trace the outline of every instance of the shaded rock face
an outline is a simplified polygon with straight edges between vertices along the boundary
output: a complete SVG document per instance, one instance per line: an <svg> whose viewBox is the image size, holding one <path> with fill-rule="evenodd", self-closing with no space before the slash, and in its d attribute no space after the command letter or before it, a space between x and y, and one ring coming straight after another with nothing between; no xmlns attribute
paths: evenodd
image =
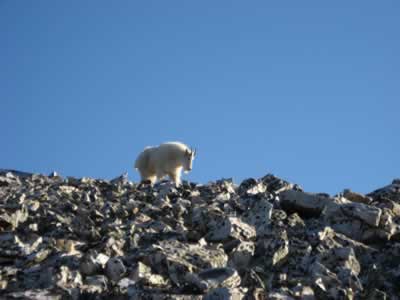
<svg viewBox="0 0 400 300"><path fill-rule="evenodd" d="M400 180L394 180L391 184L366 195L347 190L335 196L304 192L301 187L269 174L259 179L250 178L237 185L228 178L202 185L185 182L178 188L166 181L151 186L129 182L125 174L110 181L87 178L63 178L54 173L49 176L13 171L0 170L0 298L11 299L399 299L400 259Z"/></svg>

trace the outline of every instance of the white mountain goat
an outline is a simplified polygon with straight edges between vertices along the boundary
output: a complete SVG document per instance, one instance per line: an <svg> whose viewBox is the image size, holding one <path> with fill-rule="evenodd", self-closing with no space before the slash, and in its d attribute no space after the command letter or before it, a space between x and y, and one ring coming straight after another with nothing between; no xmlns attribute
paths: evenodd
<svg viewBox="0 0 400 300"><path fill-rule="evenodd" d="M133 167L139 171L141 178L141 182L149 181L152 185L158 180L160 180L167 175L178 187L181 183L181 174L182 168L186 173L192 170L192 163L196 154L196 150L193 150L184 144L179 142L167 142L155 147L146 147L138 156Z"/></svg>

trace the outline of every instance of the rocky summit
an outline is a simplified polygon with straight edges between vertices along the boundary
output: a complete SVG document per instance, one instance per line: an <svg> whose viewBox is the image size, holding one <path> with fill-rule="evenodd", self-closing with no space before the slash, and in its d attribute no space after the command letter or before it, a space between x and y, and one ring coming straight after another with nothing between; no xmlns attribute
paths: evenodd
<svg viewBox="0 0 400 300"><path fill-rule="evenodd" d="M293 184L269 174L259 179L247 179L237 185L228 178L202 185L188 182L177 188L166 180L153 186L133 183L124 175L110 181L98 179L62 177L54 173L48 176L5 170L0 172L0 299L243 299L400 299L400 180L395 180L387 186L365 195L348 190L334 196L326 194L305 192L299 185Z"/></svg>

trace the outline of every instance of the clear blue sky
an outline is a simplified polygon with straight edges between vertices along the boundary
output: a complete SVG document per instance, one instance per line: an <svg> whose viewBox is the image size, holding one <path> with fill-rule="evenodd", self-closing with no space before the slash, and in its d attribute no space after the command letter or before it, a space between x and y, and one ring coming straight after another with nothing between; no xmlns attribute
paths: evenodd
<svg viewBox="0 0 400 300"><path fill-rule="evenodd" d="M347 187L360 192L367 192L384 185L400 175L399 151L400 81L400 1L394 1L81 1L24 1L0 0L0 66L1 142L0 167L47 174L54 170L65 176L86 176L110 179L126 171L134 182L140 179L132 167L136 155L146 146L172 140L179 140L197 147L199 153L192 172L183 178L202 183L230 176L237 182L249 177L259 177L271 173L301 185L308 191L335 193Z"/></svg>

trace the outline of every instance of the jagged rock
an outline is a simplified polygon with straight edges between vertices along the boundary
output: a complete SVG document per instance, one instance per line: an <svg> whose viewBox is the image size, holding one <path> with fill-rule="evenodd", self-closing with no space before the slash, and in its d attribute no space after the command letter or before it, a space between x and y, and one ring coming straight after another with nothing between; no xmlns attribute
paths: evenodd
<svg viewBox="0 0 400 300"><path fill-rule="evenodd" d="M394 179L391 184L382 188L378 189L367 195L368 196L372 197L375 201L379 201L383 199L388 199L397 203L400 204L400 179Z"/></svg>
<svg viewBox="0 0 400 300"><path fill-rule="evenodd" d="M321 193L306 193L298 186L270 174L260 179L247 179L237 186L230 178L204 184L185 182L178 188L168 181L161 181L153 186L146 184L137 185L128 181L126 174L110 181L100 179L64 177L54 173L48 176L0 169L0 281L1 297L8 299L32 298L75 299L243 299L397 299L400 292L398 285L400 278L400 180L394 180L391 185L364 195L347 190L334 197Z"/></svg>
<svg viewBox="0 0 400 300"><path fill-rule="evenodd" d="M359 193L354 192L349 189L345 189L342 194L344 198L348 199L349 201L362 203L366 204L370 204L373 200L372 198Z"/></svg>
<svg viewBox="0 0 400 300"><path fill-rule="evenodd" d="M294 300L296 299L292 297L286 293L280 292L269 292L267 298L265 299L278 300Z"/></svg>
<svg viewBox="0 0 400 300"><path fill-rule="evenodd" d="M227 240L228 238L240 240L250 240L256 236L256 232L254 228L250 225L243 222L239 219L234 217L230 217L225 219L220 219L211 223L208 225L209 231L206 237L207 241L216 242L222 242Z"/></svg>
<svg viewBox="0 0 400 300"><path fill-rule="evenodd" d="M347 216L342 215L338 214L336 215L332 215L332 220L329 221L331 222L327 222L327 226L329 224L336 232L344 234L349 237L355 240L359 241L364 240L363 237L366 229L361 220L347 217Z"/></svg>
<svg viewBox="0 0 400 300"><path fill-rule="evenodd" d="M75 271L71 270L68 266L61 266L55 277L56 283L57 286L61 288L68 289L79 287L83 285L82 278L81 274L77 271Z"/></svg>
<svg viewBox="0 0 400 300"><path fill-rule="evenodd" d="M257 201L254 201L249 209L243 215L243 219L249 224L254 226L256 230L257 236L261 236L268 233L268 227L272 214L273 206L266 198L262 198Z"/></svg>
<svg viewBox="0 0 400 300"><path fill-rule="evenodd" d="M5 256L15 257L20 256L27 256L31 254L39 245L42 241L42 238L38 238L30 245L23 242L16 234L12 233L0 233L0 242L2 247L0 249L0 255Z"/></svg>
<svg viewBox="0 0 400 300"><path fill-rule="evenodd" d="M118 258L111 258L107 261L105 270L107 276L111 281L116 282L125 274L126 270L126 268L123 262Z"/></svg>
<svg viewBox="0 0 400 300"><path fill-rule="evenodd" d="M314 286L318 290L322 291L324 295L328 295L331 288L341 287L340 282L336 274L332 272L322 264L321 263L316 261L309 267L309 272L311 281Z"/></svg>
<svg viewBox="0 0 400 300"><path fill-rule="evenodd" d="M128 277L124 277L126 278L122 278L117 284L118 287L122 294L128 294L128 289L129 291L130 287L134 286L138 283L136 281Z"/></svg>
<svg viewBox="0 0 400 300"><path fill-rule="evenodd" d="M96 274L100 272L104 267L110 258L102 253L98 254L94 251L89 251L91 252L88 252L82 257L80 265L80 272L85 275L88 276Z"/></svg>
<svg viewBox="0 0 400 300"><path fill-rule="evenodd" d="M128 174L126 171L125 173L115 178L110 181L111 184L121 184L123 185L128 183L129 182L128 178Z"/></svg>
<svg viewBox="0 0 400 300"><path fill-rule="evenodd" d="M93 294L99 294L107 290L108 282L107 277L103 275L96 275L94 276L90 276L86 277L84 284L81 289L86 293Z"/></svg>
<svg viewBox="0 0 400 300"><path fill-rule="evenodd" d="M400 217L400 204L393 201L389 199L385 198L380 201L383 205L383 207L385 207L389 209L394 216L399 217Z"/></svg>
<svg viewBox="0 0 400 300"><path fill-rule="evenodd" d="M296 190L286 190L280 193L280 198L281 206L286 210L290 212L296 212L307 217L319 217L324 210L337 210L337 204L330 198L323 195L308 193Z"/></svg>
<svg viewBox="0 0 400 300"><path fill-rule="evenodd" d="M13 210L9 210L9 212L2 212L2 210L0 207L0 229L3 228L3 230L15 230L21 224L19 223L23 223L27 220L28 216L28 211L25 205L24 206L23 204L21 208L14 211Z"/></svg>
<svg viewBox="0 0 400 300"><path fill-rule="evenodd" d="M266 190L266 186L262 183L264 182L260 182L255 179L251 178L244 180L240 185L238 189L238 191L239 195L243 195L245 196L261 194L265 192Z"/></svg>
<svg viewBox="0 0 400 300"><path fill-rule="evenodd" d="M370 205L368 205L361 203L347 203L349 204L345 204L341 205L341 209L346 215L360 219L369 225L377 227L379 224L381 213L381 209Z"/></svg>
<svg viewBox="0 0 400 300"><path fill-rule="evenodd" d="M289 253L289 243L287 234L286 230L280 230L282 231L271 232L271 234L265 236L261 239L257 241L256 250L255 256L260 260L264 266L268 267L275 267L279 264L283 263Z"/></svg>
<svg viewBox="0 0 400 300"><path fill-rule="evenodd" d="M21 182L18 176L15 176L18 174L14 174L14 172L10 171L12 172L2 171L4 172L0 172L0 187L2 186L17 185L21 184Z"/></svg>
<svg viewBox="0 0 400 300"><path fill-rule="evenodd" d="M230 288L234 288L239 286L241 282L241 279L236 270L228 267L229 268L216 268L206 269L198 273L198 277L206 283L208 288L225 287Z"/></svg>
<svg viewBox="0 0 400 300"><path fill-rule="evenodd" d="M262 178L261 181L267 187L267 191L272 192L278 194L286 190L290 190L303 191L301 187L299 185L290 183L277 177L272 174L268 174Z"/></svg>
<svg viewBox="0 0 400 300"><path fill-rule="evenodd" d="M251 260L254 255L255 250L255 246L254 242L251 242L241 241L238 246L237 246L233 249L229 255L229 263L234 267L240 270L245 270L249 265Z"/></svg>
<svg viewBox="0 0 400 300"><path fill-rule="evenodd" d="M154 274L151 270L151 268L144 264L140 262L139 262L133 272L133 273L132 277L135 282L142 282L143 284L160 287L164 287L168 285L169 283L167 279L160 275L156 274Z"/></svg>
<svg viewBox="0 0 400 300"><path fill-rule="evenodd" d="M144 262L160 274L168 274L169 279L178 286L184 285L186 281L185 274L192 272L197 272L209 268L225 267L228 260L227 256L222 249L218 249L197 244L185 244L172 240L161 242L157 245L152 246L152 248L144 258ZM166 270L163 266L167 266Z"/></svg>

